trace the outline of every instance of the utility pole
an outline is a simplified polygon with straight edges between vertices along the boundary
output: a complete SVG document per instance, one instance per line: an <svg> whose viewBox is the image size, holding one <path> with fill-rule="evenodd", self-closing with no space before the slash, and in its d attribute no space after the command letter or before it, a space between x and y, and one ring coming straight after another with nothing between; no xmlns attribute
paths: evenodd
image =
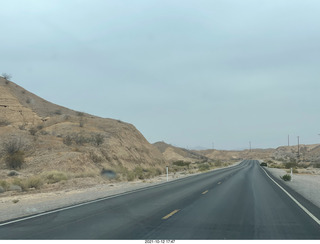
<svg viewBox="0 0 320 244"><path fill-rule="evenodd" d="M290 146L289 141L289 134L288 137L288 148Z"/></svg>
<svg viewBox="0 0 320 244"><path fill-rule="evenodd" d="M250 151L251 153L251 141L249 141Z"/></svg>

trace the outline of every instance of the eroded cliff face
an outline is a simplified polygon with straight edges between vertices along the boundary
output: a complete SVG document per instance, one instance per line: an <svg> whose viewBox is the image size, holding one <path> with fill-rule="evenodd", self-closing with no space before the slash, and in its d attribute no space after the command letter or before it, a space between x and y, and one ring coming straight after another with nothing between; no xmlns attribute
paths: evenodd
<svg viewBox="0 0 320 244"><path fill-rule="evenodd" d="M14 95L10 93L9 89L5 86L0 86L0 115L1 115L0 119L3 124L7 123L10 124L15 127L22 126L30 126L33 124L38 124L41 122L41 118L34 112L29 108L26 107L22 105L19 101Z"/></svg>

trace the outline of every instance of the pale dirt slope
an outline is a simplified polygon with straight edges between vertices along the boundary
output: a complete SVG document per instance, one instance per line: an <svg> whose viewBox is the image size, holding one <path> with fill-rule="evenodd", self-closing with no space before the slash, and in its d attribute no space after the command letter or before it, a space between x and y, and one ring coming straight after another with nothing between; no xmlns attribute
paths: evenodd
<svg viewBox="0 0 320 244"><path fill-rule="evenodd" d="M8 176L10 169L6 166L4 154L0 159L0 180L10 182L16 178L25 179L42 174L49 171L59 171L67 175L69 180L53 184L44 184L41 190L65 187L76 184L83 185L93 185L104 180L100 175L101 169L110 169L117 173L117 180L127 180L128 172L138 167L145 170L158 169L158 173L165 169L165 160L157 148L150 144L138 130L133 125L118 120L102 118L68 109L49 102L29 92L12 82L11 83L0 77L0 147L12 138L21 140L24 146L25 162L22 168L18 170L19 175L14 177ZM92 139L96 135L101 135L104 142L100 145L95 145ZM73 138L70 144L65 143L67 137ZM35 133L31 134L31 129L35 129Z"/></svg>

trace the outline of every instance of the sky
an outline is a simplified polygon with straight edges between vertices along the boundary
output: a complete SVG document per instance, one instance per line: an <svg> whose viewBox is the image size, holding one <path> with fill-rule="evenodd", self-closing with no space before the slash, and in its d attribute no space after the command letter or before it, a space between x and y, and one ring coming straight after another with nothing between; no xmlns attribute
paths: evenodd
<svg viewBox="0 0 320 244"><path fill-rule="evenodd" d="M288 144L288 134L290 139L290 145L296 145L298 135L302 144L320 143L320 1L316 0L196 0L192 1L184 0L48 0L0 0L1 11L0 20L1 37L0 42L0 73L12 74L12 81L41 97L59 105L105 118L117 119L133 124L151 144L160 140L183 148L210 148L231 150L248 149L251 141L252 148L273 148Z"/></svg>

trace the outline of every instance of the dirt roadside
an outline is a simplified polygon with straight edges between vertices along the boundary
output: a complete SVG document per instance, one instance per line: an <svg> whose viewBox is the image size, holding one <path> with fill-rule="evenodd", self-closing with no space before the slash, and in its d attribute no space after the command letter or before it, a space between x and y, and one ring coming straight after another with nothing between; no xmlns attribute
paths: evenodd
<svg viewBox="0 0 320 244"><path fill-rule="evenodd" d="M283 181L284 183L304 197L320 208L320 174L293 174L292 181ZM268 168L268 172L270 172L274 177L279 178L284 175L287 174L286 170L282 169L272 168Z"/></svg>

